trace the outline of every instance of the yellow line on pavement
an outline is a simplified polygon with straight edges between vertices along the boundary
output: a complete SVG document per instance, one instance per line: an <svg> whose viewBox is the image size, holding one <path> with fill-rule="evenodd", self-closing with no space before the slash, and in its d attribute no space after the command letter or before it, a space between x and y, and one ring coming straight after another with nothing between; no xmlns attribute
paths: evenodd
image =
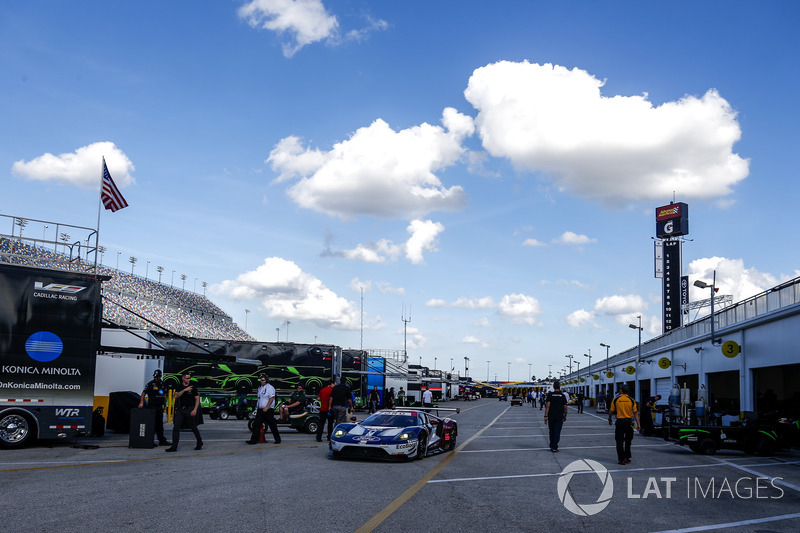
<svg viewBox="0 0 800 533"><path fill-rule="evenodd" d="M457 447L453 452L448 454L435 466L413 485L359 528L355 533L370 533L381 524L392 514L404 504L419 491L454 459L460 450L467 446L471 441L478 437L498 420L510 407L510 405L490 423L466 441Z"/></svg>

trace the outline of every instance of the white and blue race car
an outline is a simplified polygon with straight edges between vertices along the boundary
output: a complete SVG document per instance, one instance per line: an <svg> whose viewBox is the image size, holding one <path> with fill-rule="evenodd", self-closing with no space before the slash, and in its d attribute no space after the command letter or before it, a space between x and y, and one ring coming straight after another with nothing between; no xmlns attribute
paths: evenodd
<svg viewBox="0 0 800 533"><path fill-rule="evenodd" d="M438 416L439 411L452 411L459 413L460 409L411 409L405 408L401 410L380 410L359 423L344 423L336 426L331 437L330 448L332 457L348 457L386 459L422 459L431 451L447 451L455 449L457 436L457 422L452 419ZM430 411L436 411L437 415L433 415Z"/></svg>

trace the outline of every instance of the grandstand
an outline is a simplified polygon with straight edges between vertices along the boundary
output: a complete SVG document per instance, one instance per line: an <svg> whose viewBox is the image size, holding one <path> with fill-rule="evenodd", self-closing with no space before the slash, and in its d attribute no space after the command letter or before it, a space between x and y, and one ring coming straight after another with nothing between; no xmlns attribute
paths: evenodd
<svg viewBox="0 0 800 533"><path fill-rule="evenodd" d="M256 341L239 327L232 318L205 296L104 266L89 260L95 249L88 246L91 239L85 239L86 246L79 240L72 244L16 236L0 233L0 261L9 263L46 268L79 271L108 276L111 280L103 284L103 323L161 332L170 332L191 338L239 341ZM14 217L14 221L25 220Z"/></svg>

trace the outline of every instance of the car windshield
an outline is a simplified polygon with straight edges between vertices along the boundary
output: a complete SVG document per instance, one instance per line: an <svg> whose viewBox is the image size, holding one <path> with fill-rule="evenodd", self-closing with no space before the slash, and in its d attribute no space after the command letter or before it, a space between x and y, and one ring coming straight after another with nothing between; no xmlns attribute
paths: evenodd
<svg viewBox="0 0 800 533"><path fill-rule="evenodd" d="M362 425L367 426L396 427L405 427L419 425L416 417L409 415L383 414L376 414L369 417L362 422Z"/></svg>

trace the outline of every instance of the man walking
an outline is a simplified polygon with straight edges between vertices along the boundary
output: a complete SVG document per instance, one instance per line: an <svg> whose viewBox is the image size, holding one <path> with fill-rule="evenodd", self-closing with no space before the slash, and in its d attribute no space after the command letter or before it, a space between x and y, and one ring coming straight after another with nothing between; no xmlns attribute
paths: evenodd
<svg viewBox="0 0 800 533"><path fill-rule="evenodd" d="M256 414L250 439L245 443L250 444L258 444L260 433L262 426L265 422L272 434L276 444L280 444L281 439L276 422L274 418L274 405L276 394L274 387L268 383L268 377L265 375L261 375L256 409Z"/></svg>
<svg viewBox="0 0 800 533"><path fill-rule="evenodd" d="M562 427L567 418L567 397L560 389L560 383L557 379L553 384L554 390L548 393L546 398L545 405L544 421L549 425L549 446L552 452L559 452L558 447Z"/></svg>
<svg viewBox="0 0 800 533"><path fill-rule="evenodd" d="M172 445L164 451L169 452L177 452L180 436L180 432L184 422L186 422L196 438L196 445L195 450L199 450L203 447L203 442L197 426L197 421L196 417L200 406L200 395L195 385L191 383L191 374L183 373L181 379L180 391L176 387L175 400L176 404L174 414L172 436Z"/></svg>
<svg viewBox="0 0 800 533"><path fill-rule="evenodd" d="M631 445L633 438L633 431L632 422L634 415L638 426L640 422L639 418L639 414L636 403L628 394L629 389L626 383L620 387L620 395L613 399L609 408L608 423L612 425L612 414L616 414L615 437L618 460L618 464L623 465L631 463Z"/></svg>

